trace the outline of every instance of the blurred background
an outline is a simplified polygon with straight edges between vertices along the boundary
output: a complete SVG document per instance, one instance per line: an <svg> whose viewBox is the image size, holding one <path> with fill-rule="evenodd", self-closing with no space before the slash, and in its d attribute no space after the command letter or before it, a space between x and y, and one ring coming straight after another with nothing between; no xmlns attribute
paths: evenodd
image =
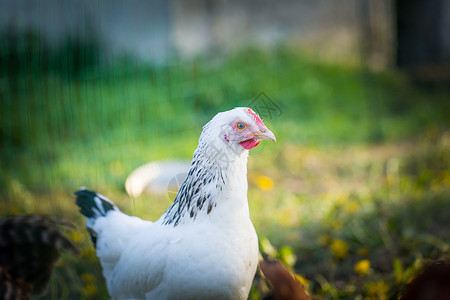
<svg viewBox="0 0 450 300"><path fill-rule="evenodd" d="M266 124L277 135L277 144L263 143L251 152L248 174L251 216L265 251L277 257L294 272L313 295L320 299L393 299L427 261L449 257L450 235L450 2L443 0L286 0L278 1L180 0L123 1L0 0L0 140L1 168L0 217L19 214L45 213L65 218L77 224L79 230L68 233L81 249L81 256L64 255L57 266L45 299L109 299L100 267L71 194L82 185L111 197L127 213L155 221L170 204L177 189L163 187L166 192L127 195L124 183L131 172L142 165L155 161L190 160L203 125L217 113L238 106L251 106L261 114ZM266 291L256 278L250 299L259 299Z"/></svg>

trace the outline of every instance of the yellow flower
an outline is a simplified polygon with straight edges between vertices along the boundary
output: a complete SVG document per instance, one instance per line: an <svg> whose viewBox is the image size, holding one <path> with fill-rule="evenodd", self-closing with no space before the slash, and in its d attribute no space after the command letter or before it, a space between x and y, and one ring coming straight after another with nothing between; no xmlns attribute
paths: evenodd
<svg viewBox="0 0 450 300"><path fill-rule="evenodd" d="M97 257L95 252L92 247L89 246L81 249L81 256L85 258L89 261L91 262L95 262L97 261Z"/></svg>
<svg viewBox="0 0 450 300"><path fill-rule="evenodd" d="M256 183L262 190L267 191L272 190L274 185L272 179L266 176L262 175L261 175L256 178Z"/></svg>
<svg viewBox="0 0 450 300"><path fill-rule="evenodd" d="M93 296L97 294L97 290L96 286L92 283L87 283L84 287L84 292L89 296Z"/></svg>
<svg viewBox="0 0 450 300"><path fill-rule="evenodd" d="M347 256L349 250L347 245L344 241L340 239L336 239L331 243L330 248L331 251L336 258L341 259Z"/></svg>
<svg viewBox="0 0 450 300"><path fill-rule="evenodd" d="M95 277L92 274L85 272L81 274L81 279L86 283L91 283L95 281Z"/></svg>
<svg viewBox="0 0 450 300"><path fill-rule="evenodd" d="M354 269L355 272L361 275L366 275L370 268L370 261L366 259L363 260L361 260L355 264Z"/></svg>
<svg viewBox="0 0 450 300"><path fill-rule="evenodd" d="M81 274L81 278L84 283L85 284L83 288L84 292L87 296L93 296L97 294L97 289L95 285L95 278L93 274L86 272L85 272Z"/></svg>
<svg viewBox="0 0 450 300"><path fill-rule="evenodd" d="M310 283L311 282L302 276L298 274L294 274L295 279L302 284L303 287L307 287Z"/></svg>
<svg viewBox="0 0 450 300"><path fill-rule="evenodd" d="M450 187L450 173L447 169L445 172L444 170L442 177L442 181L446 187Z"/></svg>
<svg viewBox="0 0 450 300"><path fill-rule="evenodd" d="M82 233L77 231L74 231L69 234L71 239L77 243L78 243L82 242L83 238L83 234Z"/></svg>
<svg viewBox="0 0 450 300"><path fill-rule="evenodd" d="M347 213L352 214L357 212L359 208L359 204L357 202L353 201L349 202L346 206L345 209Z"/></svg>
<svg viewBox="0 0 450 300"><path fill-rule="evenodd" d="M347 193L341 192L341 193L337 195L336 200L336 202L335 202L337 206L342 206L346 203L349 198L349 195Z"/></svg>
<svg viewBox="0 0 450 300"><path fill-rule="evenodd" d="M367 296L369 296L365 299L372 300L384 300L388 299L389 286L382 280L379 281L375 283L369 283L367 286Z"/></svg>

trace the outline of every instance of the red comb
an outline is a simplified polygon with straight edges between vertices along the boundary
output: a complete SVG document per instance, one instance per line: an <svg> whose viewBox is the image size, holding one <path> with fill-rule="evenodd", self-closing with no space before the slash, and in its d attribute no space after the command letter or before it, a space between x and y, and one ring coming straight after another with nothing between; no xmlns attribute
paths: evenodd
<svg viewBox="0 0 450 300"><path fill-rule="evenodd" d="M252 109L248 108L247 112L251 115L252 115L256 122L258 126L262 126L266 127L265 126L262 120L261 119Z"/></svg>

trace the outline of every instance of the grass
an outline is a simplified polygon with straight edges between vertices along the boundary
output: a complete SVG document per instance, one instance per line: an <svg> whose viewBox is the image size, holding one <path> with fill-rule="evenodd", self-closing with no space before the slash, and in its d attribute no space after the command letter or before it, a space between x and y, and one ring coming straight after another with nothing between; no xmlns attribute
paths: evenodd
<svg viewBox="0 0 450 300"><path fill-rule="evenodd" d="M63 256L55 271L47 299L87 298L108 299L98 263L71 194L78 186L88 186L109 195L125 212L155 221L170 204L167 198L148 196L131 200L124 192L124 179L133 169L148 161L173 158L190 158L203 125L216 113L237 106L246 106L262 91L281 108L281 114L264 120L277 136L278 144L264 143L252 151L249 166L249 200L252 218L260 237L269 239L280 251L275 253L308 282L307 286L311 293L323 299L377 299L397 295L419 266L428 260L449 256L449 222L450 148L449 125L450 99L448 91L426 89L412 86L405 77L394 72L375 73L356 67L324 64L284 50L273 53L250 51L236 54L220 61L200 58L190 62L174 61L166 66L152 67L125 61L104 67L93 67L72 78L50 70L44 73L22 72L13 75L3 72L0 81L1 118L0 122L1 166L0 181L4 187L0 193L2 217L11 214L44 213L61 216L76 223L80 230L68 233L82 249L81 257ZM264 291L255 287L251 295L256 300ZM354 268L360 261L368 261L369 265L362 263L358 273Z"/></svg>
<svg viewBox="0 0 450 300"><path fill-rule="evenodd" d="M436 142L425 138L401 143L385 143L377 145L355 145L342 148L334 146L322 149L300 146L291 146L282 150L278 157L266 156L264 160L271 168L255 166L252 162L254 172L249 177L254 187L250 192L250 204L256 213L252 216L255 226L279 248L288 245L297 258L291 264L292 269L309 281L308 287L315 295L325 299L353 299L357 298L380 299L385 296L396 300L403 287L421 266L434 259L449 258L450 236L447 229L449 225L449 173L448 138L442 137ZM268 191L258 185L258 175L263 173L281 186ZM355 271L356 264L366 260L370 266L366 269ZM284 166L280 157L284 157L290 166ZM376 294L372 289L380 289Z"/></svg>

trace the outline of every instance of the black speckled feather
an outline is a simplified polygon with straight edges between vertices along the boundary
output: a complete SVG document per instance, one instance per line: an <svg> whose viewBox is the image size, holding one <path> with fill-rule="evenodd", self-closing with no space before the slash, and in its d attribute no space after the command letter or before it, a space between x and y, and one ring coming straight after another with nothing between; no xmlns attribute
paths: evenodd
<svg viewBox="0 0 450 300"><path fill-rule="evenodd" d="M190 218L195 220L199 211L206 210L206 214L210 214L217 205L211 191L215 191L222 190L222 186L225 184L223 169L217 166L215 161L204 155L205 148L200 145L194 155L193 160L187 178L181 186L174 201L166 213L163 224L177 226L187 213ZM216 180L221 177L221 180Z"/></svg>

